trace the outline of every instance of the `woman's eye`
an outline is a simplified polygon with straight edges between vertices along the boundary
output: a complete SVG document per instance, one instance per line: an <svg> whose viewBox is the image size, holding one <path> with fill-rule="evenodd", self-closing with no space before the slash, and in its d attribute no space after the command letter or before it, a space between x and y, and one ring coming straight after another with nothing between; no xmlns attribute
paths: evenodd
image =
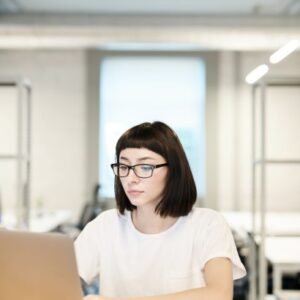
<svg viewBox="0 0 300 300"><path fill-rule="evenodd" d="M121 165L120 164L119 169L123 171L127 170L127 166Z"/></svg>
<svg viewBox="0 0 300 300"><path fill-rule="evenodd" d="M152 166L150 165L142 165L141 168L143 171L148 171L152 170Z"/></svg>

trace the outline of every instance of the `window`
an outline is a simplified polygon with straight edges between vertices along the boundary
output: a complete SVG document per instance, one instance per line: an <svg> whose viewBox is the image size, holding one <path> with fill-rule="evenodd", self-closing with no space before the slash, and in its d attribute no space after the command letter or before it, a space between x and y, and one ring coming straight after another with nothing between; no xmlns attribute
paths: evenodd
<svg viewBox="0 0 300 300"><path fill-rule="evenodd" d="M137 56L133 57L109 57L103 60L100 66L100 115L99 175L101 186L101 196L110 198L114 196L113 173L110 167L110 163L115 162L115 145L120 135L127 129L142 122L163 121L172 127L177 133L184 147L189 160L198 189L198 197L202 197L205 192L204 163L205 119L205 65L201 59L188 57Z"/></svg>

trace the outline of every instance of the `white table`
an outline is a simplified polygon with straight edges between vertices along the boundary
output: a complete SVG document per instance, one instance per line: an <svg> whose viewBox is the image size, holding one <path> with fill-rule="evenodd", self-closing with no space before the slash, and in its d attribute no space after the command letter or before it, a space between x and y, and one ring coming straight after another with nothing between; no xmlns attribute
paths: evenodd
<svg viewBox="0 0 300 300"><path fill-rule="evenodd" d="M71 215L71 211L67 210L56 210L58 211L46 212L38 212L40 213L32 212L30 218L30 222L28 230L35 232L48 232L54 229L59 225L66 222L70 221ZM2 217L2 226L8 229L17 229L16 226L17 222L15 214L11 212L6 212Z"/></svg>
<svg viewBox="0 0 300 300"><path fill-rule="evenodd" d="M294 212L267 212L265 218L265 227L267 236L300 236L300 213ZM248 233L253 233L252 222L252 216L251 212L221 211L227 221L230 227L238 232L244 231ZM259 233L260 223L260 217L257 213L255 220L257 229L256 234Z"/></svg>
<svg viewBox="0 0 300 300"><path fill-rule="evenodd" d="M300 300L300 290L279 290L278 292L277 290L275 294L276 296L275 300Z"/></svg>
<svg viewBox="0 0 300 300"><path fill-rule="evenodd" d="M284 273L300 271L300 213L294 212L267 212L265 216L265 257L273 266L274 273L273 276L275 293L282 292L281 287L282 276ZM256 231L253 230L252 221L253 216L250 211L245 212L225 211L222 212L230 227L241 236L248 240L249 238L249 233L253 237L256 245L260 245L260 215L255 215ZM250 291L251 295L250 298L255 300L256 292L256 279L255 277L256 271L251 272L250 279L251 286ZM255 270L256 264L255 253L255 245L250 243L250 250L249 261L251 270Z"/></svg>
<svg viewBox="0 0 300 300"><path fill-rule="evenodd" d="M300 272L300 237L267 237L265 241L265 254L267 259L272 263L273 267L273 288L275 292L281 290L282 286L281 284L282 280L282 275L285 273L296 272Z"/></svg>

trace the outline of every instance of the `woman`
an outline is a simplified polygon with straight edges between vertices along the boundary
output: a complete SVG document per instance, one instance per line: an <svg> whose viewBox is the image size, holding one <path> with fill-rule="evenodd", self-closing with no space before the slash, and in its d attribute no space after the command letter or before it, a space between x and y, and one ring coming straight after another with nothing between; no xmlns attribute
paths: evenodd
<svg viewBox="0 0 300 300"><path fill-rule="evenodd" d="M228 300L233 298L233 280L243 277L246 273L238 255L230 229L220 214L210 209L193 207L196 200L196 186L185 154L179 139L172 129L162 122L140 124L126 131L119 139L116 146L116 163L111 165L115 176L115 192L117 208L103 212L98 217L88 224L75 242L75 246L80 277L88 283L99 275L100 289L100 296L88 296L84 299L95 299L170 300L216 299Z"/></svg>

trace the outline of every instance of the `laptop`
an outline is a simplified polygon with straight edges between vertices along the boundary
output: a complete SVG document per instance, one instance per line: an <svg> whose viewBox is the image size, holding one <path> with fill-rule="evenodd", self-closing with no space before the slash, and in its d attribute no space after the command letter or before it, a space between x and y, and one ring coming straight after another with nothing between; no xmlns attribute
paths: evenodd
<svg viewBox="0 0 300 300"><path fill-rule="evenodd" d="M0 230L0 300L83 300L80 280L77 269L73 243L72 239L65 235L56 233L36 233L21 231Z"/></svg>

